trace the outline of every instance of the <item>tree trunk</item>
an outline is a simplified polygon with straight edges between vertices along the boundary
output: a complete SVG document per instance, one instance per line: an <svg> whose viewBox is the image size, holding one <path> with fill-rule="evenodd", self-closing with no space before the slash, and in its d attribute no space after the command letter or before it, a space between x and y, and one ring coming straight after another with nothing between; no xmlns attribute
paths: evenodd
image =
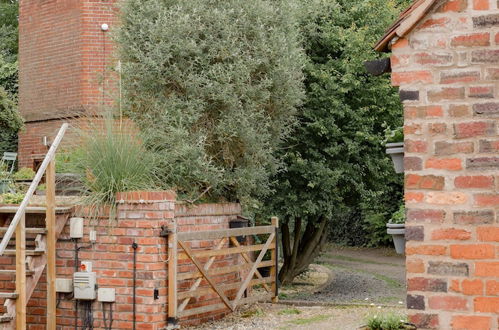
<svg viewBox="0 0 499 330"><path fill-rule="evenodd" d="M279 279L282 285L290 284L298 274L306 270L309 265L320 252L326 241L327 235L326 228L327 218L323 217L317 222L308 221L306 228L302 234L302 218L295 219L293 234L293 242L290 241L291 234L289 230L289 220L282 225L282 239L284 263L279 273Z"/></svg>

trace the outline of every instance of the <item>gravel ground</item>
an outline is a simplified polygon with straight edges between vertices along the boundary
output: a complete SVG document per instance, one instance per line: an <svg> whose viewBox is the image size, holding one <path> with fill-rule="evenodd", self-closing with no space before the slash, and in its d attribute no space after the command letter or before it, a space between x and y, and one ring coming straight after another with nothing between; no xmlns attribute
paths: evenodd
<svg viewBox="0 0 499 330"><path fill-rule="evenodd" d="M327 250L318 260L320 266L311 267L312 271L298 279L298 285L282 289L280 296L282 301L289 300L321 304L323 306L292 306L280 304L262 304L250 306L226 317L222 320L208 323L194 329L224 329L228 330L275 329L345 330L356 329L363 325L366 317L371 314L393 312L401 315L405 314L405 258L394 253L392 249L376 249L348 248L331 245ZM324 303L339 304L357 304L357 306L324 306Z"/></svg>
<svg viewBox="0 0 499 330"><path fill-rule="evenodd" d="M283 330L287 329L320 330L354 330L365 324L364 321L367 316L372 314L392 312L403 315L405 310L398 308L354 307L300 307L266 304L253 305L248 309L236 313L228 316L222 320L204 324L199 327L191 328L198 330L251 330L256 329L261 330L274 329Z"/></svg>

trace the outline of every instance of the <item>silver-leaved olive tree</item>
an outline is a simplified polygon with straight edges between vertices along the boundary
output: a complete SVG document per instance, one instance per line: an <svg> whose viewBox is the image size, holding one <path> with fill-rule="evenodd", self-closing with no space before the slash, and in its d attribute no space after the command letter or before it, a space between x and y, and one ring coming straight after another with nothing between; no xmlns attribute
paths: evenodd
<svg viewBox="0 0 499 330"><path fill-rule="evenodd" d="M288 0L127 0L122 8L121 29L117 38L120 46L125 107L129 115L145 134L145 144L156 152L159 163L158 180L163 187L174 188L187 198L202 194L212 200L242 201L248 207L254 206L258 199L269 192L269 178L279 167L276 150L291 130L297 107L303 99L303 81L304 53L301 46L295 6Z"/></svg>

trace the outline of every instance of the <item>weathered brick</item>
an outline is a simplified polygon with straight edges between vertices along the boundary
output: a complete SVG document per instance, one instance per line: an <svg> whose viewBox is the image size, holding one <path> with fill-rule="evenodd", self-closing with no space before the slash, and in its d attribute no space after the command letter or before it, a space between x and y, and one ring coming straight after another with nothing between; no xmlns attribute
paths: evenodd
<svg viewBox="0 0 499 330"><path fill-rule="evenodd" d="M420 52L422 53L417 53L413 55L415 63L422 65L428 66L428 65L432 66L451 65L453 62L453 57L452 53L448 52Z"/></svg>
<svg viewBox="0 0 499 330"><path fill-rule="evenodd" d="M439 329L439 316L436 314L428 314L419 313L415 314L409 315L409 321L418 327L418 329Z"/></svg>
<svg viewBox="0 0 499 330"><path fill-rule="evenodd" d="M470 158L466 159L466 168L469 169L481 170L494 169L498 169L499 167L499 157L480 157L476 158Z"/></svg>
<svg viewBox="0 0 499 330"><path fill-rule="evenodd" d="M477 297L475 298L474 299L474 310L475 312L488 313L499 313L499 297Z"/></svg>
<svg viewBox="0 0 499 330"><path fill-rule="evenodd" d="M407 256L412 255L432 255L436 256L445 255L447 254L447 247L443 245L426 245L416 244L418 245L414 245L406 246L406 250L405 252Z"/></svg>
<svg viewBox="0 0 499 330"><path fill-rule="evenodd" d="M470 188L483 189L494 188L494 177L492 176L476 175L478 176L460 176L455 178L454 183L456 188L468 189Z"/></svg>
<svg viewBox="0 0 499 330"><path fill-rule="evenodd" d="M471 55L472 57L472 63L498 63L499 61L499 50L474 50Z"/></svg>
<svg viewBox="0 0 499 330"><path fill-rule="evenodd" d="M431 239L434 240L469 240L471 237L471 232L468 231L463 229L450 228L446 228L444 229L437 229L432 232Z"/></svg>
<svg viewBox="0 0 499 330"><path fill-rule="evenodd" d="M422 202L424 198L424 194L419 192L410 192L406 191L404 195L404 200L405 198L406 203L417 203Z"/></svg>
<svg viewBox="0 0 499 330"><path fill-rule="evenodd" d="M391 77L392 79L392 84L395 86L399 86L403 84L424 84L433 82L433 74L429 71L410 71L406 72L393 72Z"/></svg>
<svg viewBox="0 0 499 330"><path fill-rule="evenodd" d="M431 117L430 118L442 117L444 113L443 108L440 106L405 106L404 109L404 117L407 119L427 118Z"/></svg>
<svg viewBox="0 0 499 330"><path fill-rule="evenodd" d="M424 141L418 140L414 140L406 139L404 144L405 152L410 153L425 153L427 150L427 143Z"/></svg>
<svg viewBox="0 0 499 330"><path fill-rule="evenodd" d="M418 157L404 157L404 169L407 171L417 171L422 170L422 159Z"/></svg>
<svg viewBox="0 0 499 330"><path fill-rule="evenodd" d="M469 244L465 245L450 245L450 251L451 257L455 259L490 259L495 257L495 250L493 245L487 244Z"/></svg>
<svg viewBox="0 0 499 330"><path fill-rule="evenodd" d="M494 87L492 86L470 86L469 89L468 97L473 98L494 98Z"/></svg>
<svg viewBox="0 0 499 330"><path fill-rule="evenodd" d="M447 129L447 125L444 123L430 123L428 126L428 132L433 136L443 134L445 134Z"/></svg>
<svg viewBox="0 0 499 330"><path fill-rule="evenodd" d="M486 283L486 295L495 295L495 296L499 295L499 281L495 280L488 280Z"/></svg>
<svg viewBox="0 0 499 330"><path fill-rule="evenodd" d="M484 262L480 261L475 263L475 276L486 277L499 277L499 262Z"/></svg>
<svg viewBox="0 0 499 330"><path fill-rule="evenodd" d="M487 10L490 8L489 4L489 0L473 0L473 9L476 10Z"/></svg>
<svg viewBox="0 0 499 330"><path fill-rule="evenodd" d="M411 258L407 258L406 263L406 272L409 273L424 273L425 271L425 267L424 262L420 259Z"/></svg>
<svg viewBox="0 0 499 330"><path fill-rule="evenodd" d="M436 10L439 12L461 12L466 10L468 5L468 1L466 0L450 0L443 2L441 6Z"/></svg>
<svg viewBox="0 0 499 330"><path fill-rule="evenodd" d="M445 211L441 210L423 209L413 209L409 208L407 211L406 220L407 222L424 223L442 223L445 217Z"/></svg>
<svg viewBox="0 0 499 330"><path fill-rule="evenodd" d="M461 159L457 158L428 158L425 164L425 168L430 169L437 169L453 171L458 171L462 169L462 163Z"/></svg>
<svg viewBox="0 0 499 330"><path fill-rule="evenodd" d="M465 104L461 104L463 105L451 105L449 106L449 110L448 112L451 117L460 118L469 116L471 113L469 105Z"/></svg>
<svg viewBox="0 0 499 330"><path fill-rule="evenodd" d="M484 210L482 211L464 211L454 212L453 217L453 222L456 224L465 225L469 225L490 224L495 222L495 216L494 211L490 210Z"/></svg>
<svg viewBox="0 0 499 330"><path fill-rule="evenodd" d="M496 207L499 203L499 195L495 194L476 194L474 195L475 205L480 206L485 206Z"/></svg>
<svg viewBox="0 0 499 330"><path fill-rule="evenodd" d="M466 83L471 82L475 82L480 80L480 71L477 70L462 69L458 70L454 70L442 71L440 75L440 84Z"/></svg>
<svg viewBox="0 0 499 330"><path fill-rule="evenodd" d="M404 135L421 135L422 133L422 128L421 124L413 123L412 124L408 124L404 125Z"/></svg>
<svg viewBox="0 0 499 330"><path fill-rule="evenodd" d="M428 274L436 275L449 276L469 276L469 266L465 263L456 263L437 261L429 261Z"/></svg>
<svg viewBox="0 0 499 330"><path fill-rule="evenodd" d="M419 91L415 90L400 90L399 93L400 100L403 102L406 101L418 101L419 99Z"/></svg>
<svg viewBox="0 0 499 330"><path fill-rule="evenodd" d="M490 33L475 33L471 34L457 36L452 38L451 42L451 46L456 47L468 47L485 46L489 46L490 44Z"/></svg>
<svg viewBox="0 0 499 330"><path fill-rule="evenodd" d="M418 295L412 295L408 294L407 297L406 302L407 300L407 307L408 309L425 310L425 305L424 296Z"/></svg>
<svg viewBox="0 0 499 330"><path fill-rule="evenodd" d="M479 152L482 153L498 153L499 151L499 140L480 140L479 143Z"/></svg>
<svg viewBox="0 0 499 330"><path fill-rule="evenodd" d="M484 103L474 104L473 107L473 114L478 117L482 116L487 117L498 117L499 115L499 103L493 102L487 102L489 103Z"/></svg>
<svg viewBox="0 0 499 330"><path fill-rule="evenodd" d="M468 198L466 194L461 192L449 191L450 192L430 192L426 195L425 202L429 204L442 205L455 205L464 204L467 202Z"/></svg>
<svg viewBox="0 0 499 330"><path fill-rule="evenodd" d="M497 68L487 68L485 78L488 80L498 80L499 78L499 69Z"/></svg>
<svg viewBox="0 0 499 330"><path fill-rule="evenodd" d="M450 22L449 18L445 17L435 19L431 18L424 21L419 25L419 29L421 30L428 29L436 29L444 27Z"/></svg>
<svg viewBox="0 0 499 330"><path fill-rule="evenodd" d="M451 324L453 330L454 329L479 330L488 330L492 329L492 318L488 316L462 315L457 316L453 316Z"/></svg>
<svg viewBox="0 0 499 330"><path fill-rule="evenodd" d="M499 26L499 14L493 14L489 15L485 15L474 17L473 18L473 26L476 28L485 28L490 27Z"/></svg>
<svg viewBox="0 0 499 330"><path fill-rule="evenodd" d="M424 239L424 227L422 226L406 226L405 231L405 239L408 241L423 241Z"/></svg>
<svg viewBox="0 0 499 330"><path fill-rule="evenodd" d="M474 145L473 142L453 142L455 143L444 141L440 141L435 143L435 155L440 156L454 155L461 153L473 153L474 149Z"/></svg>
<svg viewBox="0 0 499 330"><path fill-rule="evenodd" d="M468 309L467 299L461 297L453 296L432 296L428 298L428 302L429 308L433 309L449 311L463 311Z"/></svg>
<svg viewBox="0 0 499 330"><path fill-rule="evenodd" d="M438 190L442 190L444 187L445 180L443 176L428 175L424 176L413 174L407 174L405 177L405 185L406 189L421 189Z"/></svg>
<svg viewBox="0 0 499 330"><path fill-rule="evenodd" d="M455 138L460 139L475 137L478 137L495 135L496 131L496 127L494 122L473 122L454 124L454 134Z"/></svg>
<svg viewBox="0 0 499 330"><path fill-rule="evenodd" d="M478 228L477 229L477 234L478 240L488 242L499 242L499 227L480 227Z"/></svg>
<svg viewBox="0 0 499 330"><path fill-rule="evenodd" d="M443 279L439 279L419 277L412 278L408 278L407 283L407 291L418 291L439 292L447 292L447 280Z"/></svg>
<svg viewBox="0 0 499 330"><path fill-rule="evenodd" d="M438 88L434 90L428 91L428 97L429 101L434 102L438 102L448 100L461 100L465 98L465 88L463 87L444 87L442 88Z"/></svg>

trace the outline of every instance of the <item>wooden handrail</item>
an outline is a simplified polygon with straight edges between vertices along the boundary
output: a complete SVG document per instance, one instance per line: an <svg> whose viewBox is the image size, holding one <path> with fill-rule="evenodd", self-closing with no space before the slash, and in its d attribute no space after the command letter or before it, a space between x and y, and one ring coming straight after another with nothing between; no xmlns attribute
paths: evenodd
<svg viewBox="0 0 499 330"><path fill-rule="evenodd" d="M23 216L31 198L32 197L42 178L50 163L54 158L57 150L60 144L69 125L65 122L61 127L58 133L44 159L31 184L10 225L7 230L0 244L0 256L4 254L4 252L20 221Z"/></svg>

